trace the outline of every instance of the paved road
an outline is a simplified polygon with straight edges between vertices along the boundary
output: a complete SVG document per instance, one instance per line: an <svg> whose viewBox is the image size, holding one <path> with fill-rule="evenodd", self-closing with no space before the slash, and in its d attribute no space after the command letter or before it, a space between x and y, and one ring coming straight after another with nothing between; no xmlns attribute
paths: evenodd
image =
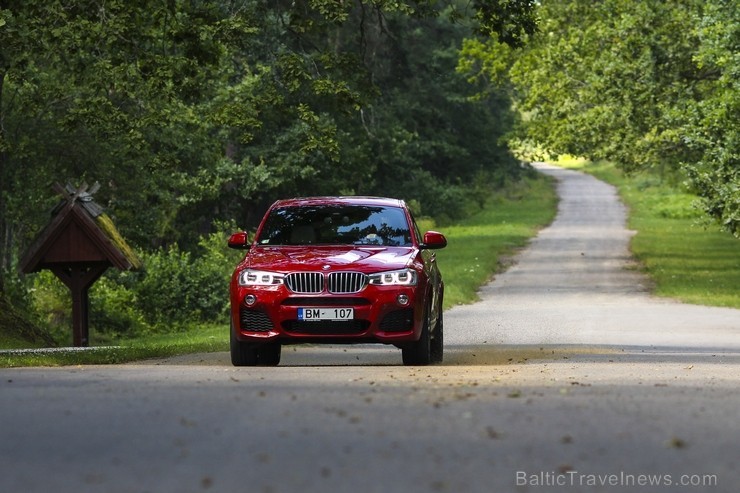
<svg viewBox="0 0 740 493"><path fill-rule="evenodd" d="M572 344L628 346L695 349L740 350L740 314L737 310L689 305L654 298L648 295L648 281L635 269L628 250L629 241L633 233L625 229L626 211L619 201L614 188L587 175L538 163L539 170L559 179L560 202L558 215L551 226L541 232L518 258L518 263L480 291L484 301L473 306L454 309L447 317L466 329L452 332L455 343L466 345L485 340L498 344Z"/></svg>
<svg viewBox="0 0 740 493"><path fill-rule="evenodd" d="M740 311L690 306L651 298L639 273L630 268L623 211L612 188L587 176L542 165L541 170L558 178L561 203L558 218L518 257L516 265L481 291L482 302L446 311L446 364L433 367L402 367L398 350L372 347L288 348L280 368L231 368L226 354L203 355L114 367L0 370L0 491L5 492L373 492L700 491L733 493L738 490L740 445Z"/></svg>

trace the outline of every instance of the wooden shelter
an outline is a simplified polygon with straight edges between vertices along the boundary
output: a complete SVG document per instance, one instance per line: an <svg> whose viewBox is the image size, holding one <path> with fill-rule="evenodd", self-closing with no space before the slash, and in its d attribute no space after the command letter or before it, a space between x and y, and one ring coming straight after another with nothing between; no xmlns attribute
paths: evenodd
<svg viewBox="0 0 740 493"><path fill-rule="evenodd" d="M94 202L92 196L99 188L97 182L89 191L86 183L77 188L55 184L54 189L65 198L53 209L51 221L30 246L20 263L20 270L24 273L38 272L43 269L50 269L71 291L73 306L73 346L89 346L88 312L89 308L88 290L110 265L124 271L141 267L141 262L124 240L102 208Z"/></svg>

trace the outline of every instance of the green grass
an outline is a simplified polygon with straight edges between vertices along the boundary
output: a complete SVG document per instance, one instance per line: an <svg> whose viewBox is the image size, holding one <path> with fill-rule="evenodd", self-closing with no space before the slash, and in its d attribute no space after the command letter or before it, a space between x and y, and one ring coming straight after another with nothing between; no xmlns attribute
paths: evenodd
<svg viewBox="0 0 740 493"><path fill-rule="evenodd" d="M437 252L439 265L445 280L445 308L478 300L477 290L505 266L506 260L527 242L541 228L552 220L556 212L557 198L552 181L543 177L531 178L510 186L506 191L494 194L481 212L453 225L438 228L429 220L419 221L422 229L440 229L448 239L448 247ZM228 351L228 328L226 324L203 327L194 327L187 331L112 342L92 330L91 339L98 344L116 343L116 347L105 346L81 351L58 352L52 351L15 354L0 354L0 367L81 365L88 364L114 364L197 352ZM8 347L0 339L0 347ZM15 341L11 347L18 347Z"/></svg>
<svg viewBox="0 0 740 493"><path fill-rule="evenodd" d="M149 359L199 352L228 351L228 327L220 325L207 325L181 332L156 335L121 341L120 346L108 346L94 347L78 350L39 349L32 352L0 354L0 367L47 366L55 366L97 364L118 364Z"/></svg>
<svg viewBox="0 0 740 493"><path fill-rule="evenodd" d="M13 334L0 334L0 348L7 349L20 349L29 347L29 341L22 338Z"/></svg>
<svg viewBox="0 0 740 493"><path fill-rule="evenodd" d="M572 168L580 169L616 186L623 200L629 209L629 227L637 232L631 243L632 252L641 264L645 272L654 282L656 295L676 299L687 303L740 308L740 241L729 234L720 231L716 225L707 223L702 214L695 206L698 198L660 180L657 176L649 174L639 174L627 177L611 163L590 163L583 161L569 160L557 163Z"/></svg>
<svg viewBox="0 0 740 493"><path fill-rule="evenodd" d="M508 189L506 193L494 196L483 211L454 225L441 229L448 239L448 247L438 252L438 262L445 281L445 308L478 300L477 290L491 279L494 274L503 270L509 258L543 227L551 222L555 216L557 205L557 198L552 182L543 178L535 180L528 180L517 187Z"/></svg>

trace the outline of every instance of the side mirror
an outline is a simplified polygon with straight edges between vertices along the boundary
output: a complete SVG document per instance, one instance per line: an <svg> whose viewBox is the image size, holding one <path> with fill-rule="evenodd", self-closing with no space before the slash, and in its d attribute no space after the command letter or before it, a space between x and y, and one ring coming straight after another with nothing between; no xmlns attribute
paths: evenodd
<svg viewBox="0 0 740 493"><path fill-rule="evenodd" d="M423 244L421 246L422 249L439 249L443 248L447 246L447 240L443 234L435 231L429 231L424 234L423 240Z"/></svg>
<svg viewBox="0 0 740 493"><path fill-rule="evenodd" d="M243 249L245 250L250 248L248 233L244 232L238 232L231 235L228 241L228 247L235 249Z"/></svg>

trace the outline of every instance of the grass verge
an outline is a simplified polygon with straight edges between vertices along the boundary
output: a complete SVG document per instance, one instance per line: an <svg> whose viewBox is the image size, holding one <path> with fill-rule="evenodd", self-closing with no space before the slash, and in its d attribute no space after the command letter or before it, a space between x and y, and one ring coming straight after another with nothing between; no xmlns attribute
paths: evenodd
<svg viewBox="0 0 740 493"><path fill-rule="evenodd" d="M515 252L527 244L537 231L554 220L557 208L557 196L552 181L542 176L536 179L528 179L493 196L484 210L467 219L442 229L448 240L448 247L438 252L438 262L445 281L445 308L460 304L471 303L478 300L477 290L491 279L494 274L503 270Z"/></svg>
<svg viewBox="0 0 740 493"><path fill-rule="evenodd" d="M551 222L556 213L557 199L552 181L542 176L525 179L492 196L482 211L453 225L439 228L448 237L448 247L437 252L439 265L445 280L445 308L478 300L477 292L479 287L490 280L495 273L503 270L509 258L543 227ZM90 364L116 364L188 353L222 351L228 350L228 330L226 324L192 328L186 331L119 341L117 346L106 346L81 350L42 350L18 353L0 352L0 367L85 365ZM421 229L437 229L433 222L422 220Z"/></svg>
<svg viewBox="0 0 740 493"><path fill-rule="evenodd" d="M695 206L699 198L683 191L679 186L673 186L653 174L642 173L626 176L611 163L596 163L574 160L558 162L564 167L582 170L616 186L622 199L629 209L629 227L637 232L631 243L632 252L641 264L644 271L654 282L656 295L695 304L740 308L740 241L707 221L701 211Z"/></svg>
<svg viewBox="0 0 740 493"><path fill-rule="evenodd" d="M85 348L44 348L11 352L7 351L0 351L0 367L55 366L98 364L117 364L189 353L224 351L228 350L228 331L222 324L195 327L183 332L155 335L122 341L120 346L105 346Z"/></svg>

